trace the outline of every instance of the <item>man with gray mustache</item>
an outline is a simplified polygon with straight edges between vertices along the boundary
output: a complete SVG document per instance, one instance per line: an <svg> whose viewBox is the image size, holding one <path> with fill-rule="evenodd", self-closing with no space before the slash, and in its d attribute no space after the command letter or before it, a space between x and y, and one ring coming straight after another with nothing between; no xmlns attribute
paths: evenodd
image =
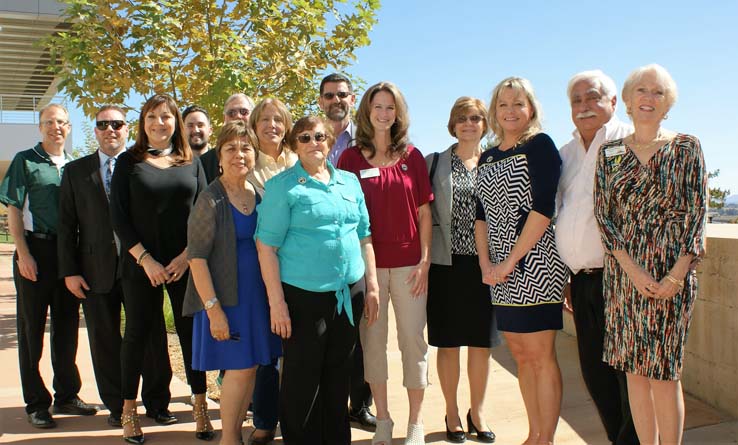
<svg viewBox="0 0 738 445"><path fill-rule="evenodd" d="M602 354L605 325L603 290L603 270L604 250L594 212L593 194L598 153L603 143L627 136L633 132L632 126L621 122L615 115L617 99L615 83L599 69L576 74L569 81L567 91L571 106L572 119L576 129L573 133L573 139L561 148L562 169L557 196L557 216L555 230L558 253L572 272L570 290L567 294L567 306L573 310L582 376L597 409L610 442L619 445L639 444L630 412L625 375L602 361Z"/></svg>

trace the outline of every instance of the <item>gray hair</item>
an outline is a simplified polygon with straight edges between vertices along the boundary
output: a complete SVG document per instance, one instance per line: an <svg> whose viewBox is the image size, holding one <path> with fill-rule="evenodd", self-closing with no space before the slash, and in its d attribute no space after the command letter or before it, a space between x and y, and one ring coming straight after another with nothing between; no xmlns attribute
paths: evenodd
<svg viewBox="0 0 738 445"><path fill-rule="evenodd" d="M622 94L622 99L629 102L633 87L648 73L653 73L664 88L664 95L667 107L669 111L678 98L678 90L675 82L667 70L663 66L656 64L650 64L637 68L629 74L623 85Z"/></svg>
<svg viewBox="0 0 738 445"><path fill-rule="evenodd" d="M246 101L251 110L255 107L255 103L253 99L250 97L242 93L236 93L230 96L229 96L224 105L224 113L226 109L228 105L228 104L238 99L242 99Z"/></svg>
<svg viewBox="0 0 738 445"><path fill-rule="evenodd" d="M45 106L39 110L38 114L39 122L40 122L44 113L48 110L54 108L58 109L64 112L64 113L67 117L67 120L69 120L69 113L67 109L62 105L57 103L50 103Z"/></svg>
<svg viewBox="0 0 738 445"><path fill-rule="evenodd" d="M611 78L599 69L589 70L580 72L576 74L569 80L567 88L567 96L571 101L571 94L575 84L581 81L587 81L593 84L606 98L611 99L616 95L617 91L616 85L612 78Z"/></svg>

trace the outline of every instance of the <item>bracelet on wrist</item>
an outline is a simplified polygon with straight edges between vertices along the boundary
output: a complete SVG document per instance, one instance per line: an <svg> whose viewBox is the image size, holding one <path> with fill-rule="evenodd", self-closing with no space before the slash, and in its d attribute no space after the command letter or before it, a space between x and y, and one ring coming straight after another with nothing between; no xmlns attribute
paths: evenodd
<svg viewBox="0 0 738 445"><path fill-rule="evenodd" d="M683 282L676 279L676 278L669 274L668 273L665 277L668 281L677 286L680 290L684 287L684 283Z"/></svg>
<svg viewBox="0 0 738 445"><path fill-rule="evenodd" d="M144 259L148 256L150 256L150 253L146 250L144 250L139 256L137 260L137 265L142 266L142 263Z"/></svg>

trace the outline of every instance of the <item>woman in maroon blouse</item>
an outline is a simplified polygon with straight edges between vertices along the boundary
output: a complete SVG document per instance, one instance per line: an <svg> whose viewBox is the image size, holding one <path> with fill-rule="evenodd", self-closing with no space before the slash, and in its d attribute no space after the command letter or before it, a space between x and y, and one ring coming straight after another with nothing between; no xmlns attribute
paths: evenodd
<svg viewBox="0 0 738 445"><path fill-rule="evenodd" d="M387 357L388 307L391 299L396 318L397 335L403 361L403 385L407 388L410 408L406 444L424 444L424 434L420 412L427 380L427 345L423 332L426 322L427 280L430 263L431 215L429 203L433 197L425 161L419 150L409 144L407 134L409 123L406 102L394 83L380 82L367 90L361 102L357 115L356 146L346 150L339 160L338 167L355 173L359 178L365 197L370 218L380 292L378 321L369 327L364 319L360 326L361 341L364 349L365 379L370 385L377 409L377 427L372 444L391 445L393 423L387 406Z"/></svg>

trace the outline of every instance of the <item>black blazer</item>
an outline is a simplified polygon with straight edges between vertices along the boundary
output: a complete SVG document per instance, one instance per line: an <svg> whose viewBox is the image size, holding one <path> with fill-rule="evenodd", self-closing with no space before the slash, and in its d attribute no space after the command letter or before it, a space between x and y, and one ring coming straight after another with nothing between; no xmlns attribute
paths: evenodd
<svg viewBox="0 0 738 445"><path fill-rule="evenodd" d="M58 267L60 278L76 275L82 275L93 293L109 293L116 280L118 273L117 269L118 255L110 219L109 205L100 173L100 159L97 152L71 162L65 166L60 188L58 232Z"/></svg>

